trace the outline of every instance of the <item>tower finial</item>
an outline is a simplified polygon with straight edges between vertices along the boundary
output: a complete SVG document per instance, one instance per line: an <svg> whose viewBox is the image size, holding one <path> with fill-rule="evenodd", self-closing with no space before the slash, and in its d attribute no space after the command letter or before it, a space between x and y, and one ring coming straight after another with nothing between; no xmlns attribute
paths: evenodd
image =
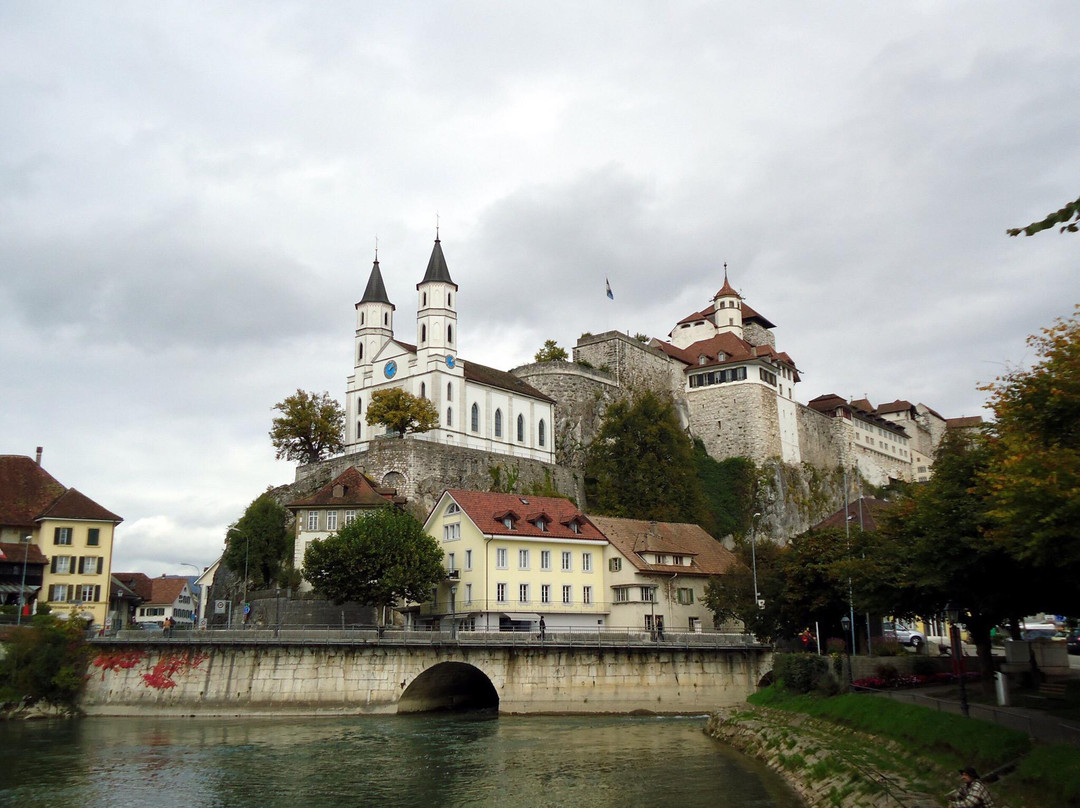
<svg viewBox="0 0 1080 808"><path fill-rule="evenodd" d="M727 266L728 266L726 260L723 265L724 273L724 277L725 283L726 283L728 279Z"/></svg>
<svg viewBox="0 0 1080 808"><path fill-rule="evenodd" d="M436 241L439 241L440 237L439 235L440 223L440 217L437 211L436 218Z"/></svg>
<svg viewBox="0 0 1080 808"><path fill-rule="evenodd" d="M378 237L376 233L375 240L375 259L374 259L377 264L378 261Z"/></svg>

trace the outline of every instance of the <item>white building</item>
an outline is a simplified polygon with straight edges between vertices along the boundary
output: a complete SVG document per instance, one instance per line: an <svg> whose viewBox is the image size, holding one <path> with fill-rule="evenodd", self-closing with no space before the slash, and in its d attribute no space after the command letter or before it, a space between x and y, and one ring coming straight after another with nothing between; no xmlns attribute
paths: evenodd
<svg viewBox="0 0 1080 808"><path fill-rule="evenodd" d="M386 436L383 428L366 424L366 408L373 392L397 387L432 402L439 414L439 427L415 437L426 440L550 462L554 462L553 400L512 374L461 359L458 355L457 286L451 278L437 237L426 272L418 287L415 345L395 336L393 318L396 307L389 301L376 257L363 297L356 305L357 319L354 349L354 373L347 378L345 443L347 452L363 451L372 440Z"/></svg>

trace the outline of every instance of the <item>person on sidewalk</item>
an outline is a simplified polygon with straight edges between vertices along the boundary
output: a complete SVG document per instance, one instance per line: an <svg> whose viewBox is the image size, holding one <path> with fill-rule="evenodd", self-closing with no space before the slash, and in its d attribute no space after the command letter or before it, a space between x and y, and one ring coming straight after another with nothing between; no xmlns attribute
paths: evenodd
<svg viewBox="0 0 1080 808"><path fill-rule="evenodd" d="M542 614L539 620L539 638L542 642L545 638L546 634L546 623Z"/></svg>
<svg viewBox="0 0 1080 808"><path fill-rule="evenodd" d="M995 808L995 804L985 784L980 780L976 770L970 767L958 771L963 782L954 797L950 798L949 803L950 808Z"/></svg>

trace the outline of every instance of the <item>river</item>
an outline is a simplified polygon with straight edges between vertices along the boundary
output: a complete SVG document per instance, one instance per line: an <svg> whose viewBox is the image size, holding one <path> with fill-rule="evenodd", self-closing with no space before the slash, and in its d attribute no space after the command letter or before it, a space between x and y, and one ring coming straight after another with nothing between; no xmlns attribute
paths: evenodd
<svg viewBox="0 0 1080 808"><path fill-rule="evenodd" d="M463 806L613 808L668 806L675 808L794 808L802 804L776 774L703 734L704 718L503 716L495 718L427 714L412 716L367 716L351 718L92 718L65 722L43 721L0 723L0 805L24 808L154 808L218 806L225 808L384 806Z"/></svg>

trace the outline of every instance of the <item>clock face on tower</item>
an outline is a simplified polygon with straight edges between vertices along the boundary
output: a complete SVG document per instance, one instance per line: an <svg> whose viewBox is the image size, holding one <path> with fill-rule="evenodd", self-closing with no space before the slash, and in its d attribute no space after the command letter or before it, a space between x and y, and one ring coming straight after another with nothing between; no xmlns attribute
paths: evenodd
<svg viewBox="0 0 1080 808"><path fill-rule="evenodd" d="M455 359L453 355L448 354L445 359L445 362L448 368L455 368Z"/></svg>
<svg viewBox="0 0 1080 808"><path fill-rule="evenodd" d="M386 363L384 370L384 373L387 378L392 378L396 374L397 368L397 363L393 360L391 360Z"/></svg>

